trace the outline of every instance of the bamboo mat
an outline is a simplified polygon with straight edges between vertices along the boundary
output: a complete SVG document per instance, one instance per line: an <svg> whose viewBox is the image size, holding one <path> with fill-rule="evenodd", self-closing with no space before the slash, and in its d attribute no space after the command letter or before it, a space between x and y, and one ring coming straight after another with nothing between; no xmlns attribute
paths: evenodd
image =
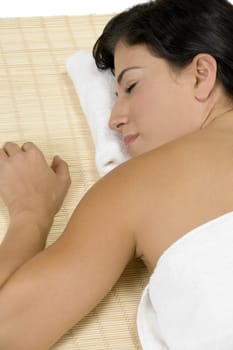
<svg viewBox="0 0 233 350"><path fill-rule="evenodd" d="M9 140L21 143L29 140L35 142L44 152L49 162L55 154L61 155L69 164L72 180L72 185L62 208L56 218L48 239L48 245L52 244L62 232L75 206L87 190L98 178L94 160L94 148L86 121L80 107L79 102L71 82L66 73L65 64L67 57L78 49L90 49L111 15L92 15L77 17L51 17L0 19L0 114L1 118L0 133L0 145ZM136 331L136 312L141 293L148 277L144 266L138 260L129 265L117 284L112 291L95 310L89 314L86 318L67 333L52 349L57 350L111 350L129 350L140 349ZM0 241L6 230L8 221L7 212L4 206L0 201Z"/></svg>

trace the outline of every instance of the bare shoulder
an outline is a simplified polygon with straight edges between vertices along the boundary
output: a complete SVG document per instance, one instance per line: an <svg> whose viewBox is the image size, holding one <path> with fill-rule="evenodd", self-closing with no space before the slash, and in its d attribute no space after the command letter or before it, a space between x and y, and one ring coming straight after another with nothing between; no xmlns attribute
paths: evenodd
<svg viewBox="0 0 233 350"><path fill-rule="evenodd" d="M184 137L130 160L115 169L95 184L83 199L79 208L87 207L86 213L91 217L94 224L102 231L111 227L116 232L122 232L122 236L132 235L136 242L136 255L142 257L149 268L153 269L159 256L175 241L192 229L209 220L216 217L233 208L233 202L230 195L229 189L232 185L231 174L233 169L230 159L231 141L222 133L207 130L203 130Z"/></svg>
<svg viewBox="0 0 233 350"><path fill-rule="evenodd" d="M153 270L160 255L174 242L194 228L233 209L233 201L229 191L232 187L232 150L233 142L222 133L209 130L203 130L180 139L148 153L136 159L129 168L131 175L137 177L135 191L136 213L135 222L137 222L137 253L145 262L150 270Z"/></svg>

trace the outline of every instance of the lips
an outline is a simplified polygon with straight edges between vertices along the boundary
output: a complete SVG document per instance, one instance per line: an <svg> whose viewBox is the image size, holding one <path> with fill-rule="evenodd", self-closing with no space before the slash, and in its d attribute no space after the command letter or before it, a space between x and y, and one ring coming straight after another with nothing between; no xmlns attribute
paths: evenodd
<svg viewBox="0 0 233 350"><path fill-rule="evenodd" d="M124 142L127 147L136 140L136 138L140 135L136 134L134 135L128 135L123 138Z"/></svg>

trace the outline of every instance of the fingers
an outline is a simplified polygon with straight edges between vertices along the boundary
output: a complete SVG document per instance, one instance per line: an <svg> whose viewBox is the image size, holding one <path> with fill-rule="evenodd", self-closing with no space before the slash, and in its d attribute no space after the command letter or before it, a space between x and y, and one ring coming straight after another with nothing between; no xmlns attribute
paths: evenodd
<svg viewBox="0 0 233 350"><path fill-rule="evenodd" d="M22 145L22 147L21 147L17 144L15 142L11 142L9 141L4 144L2 148L0 148L0 159L1 163L9 160L16 155L23 155L23 153L27 152L32 149L34 149L42 155L42 152L31 142L27 142Z"/></svg>
<svg viewBox="0 0 233 350"><path fill-rule="evenodd" d="M55 156L52 163L52 166L51 166L53 170L56 174L56 175L64 180L69 184L71 183L70 175L69 173L69 169L67 163L58 156Z"/></svg>
<svg viewBox="0 0 233 350"><path fill-rule="evenodd" d="M21 151L21 149L16 143L12 142L7 142L3 147L2 152L6 152L5 153L8 157L11 156L12 156Z"/></svg>
<svg viewBox="0 0 233 350"><path fill-rule="evenodd" d="M24 152L25 150L25 152L31 150L29 149L37 148L35 144L31 142L27 142L23 144L21 148Z"/></svg>
<svg viewBox="0 0 233 350"><path fill-rule="evenodd" d="M13 142L7 142L7 144L6 142L1 150L0 148L0 159L3 160L7 159L12 156L19 152L27 152L33 149L37 151L44 157L40 150L39 149L35 144L31 142L27 142L22 145L22 147ZM53 160L52 165L51 167L58 177L59 177L68 184L70 184L71 183L69 171L67 163L58 156L55 156Z"/></svg>
<svg viewBox="0 0 233 350"><path fill-rule="evenodd" d="M7 144L6 142L1 150L0 148L0 157L4 159L5 159L16 154L17 153L23 151L25 152L33 148L38 148L31 142L27 142L23 144L21 148L20 147L20 146L13 142L7 142Z"/></svg>
<svg viewBox="0 0 233 350"><path fill-rule="evenodd" d="M7 153L2 149L0 149L0 159L3 160L7 159L8 157Z"/></svg>

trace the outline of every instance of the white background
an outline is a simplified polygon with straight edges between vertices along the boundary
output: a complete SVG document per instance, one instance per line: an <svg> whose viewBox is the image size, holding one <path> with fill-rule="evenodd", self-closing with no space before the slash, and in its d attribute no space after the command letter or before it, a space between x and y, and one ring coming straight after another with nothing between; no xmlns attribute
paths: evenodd
<svg viewBox="0 0 233 350"><path fill-rule="evenodd" d="M147 0L3 0L0 9L0 17L17 17L40 16L78 15L95 14L101 14L118 12L123 10L140 2L147 2Z"/></svg>
<svg viewBox="0 0 233 350"><path fill-rule="evenodd" d="M0 17L17 17L40 16L51 16L76 15L97 14L101 14L119 12L123 10L140 2L147 2L147 0L2 0L0 4ZM233 4L233 0L229 1Z"/></svg>

